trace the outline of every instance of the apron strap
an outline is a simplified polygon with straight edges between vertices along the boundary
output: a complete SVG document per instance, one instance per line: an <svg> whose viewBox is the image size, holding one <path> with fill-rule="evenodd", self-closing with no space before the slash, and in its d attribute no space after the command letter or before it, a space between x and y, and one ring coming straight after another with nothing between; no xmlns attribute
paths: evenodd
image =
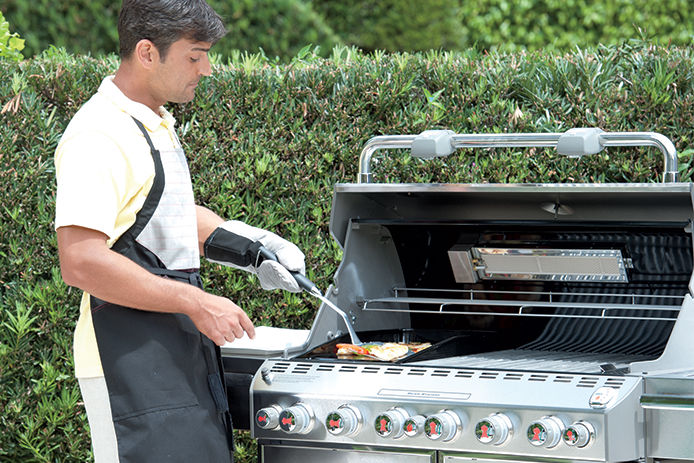
<svg viewBox="0 0 694 463"><path fill-rule="evenodd" d="M154 274L167 277L188 283L199 288L203 288L201 276L197 270L188 272L187 271L173 270L168 269L164 268L154 267L147 267L148 271Z"/></svg>
<svg viewBox="0 0 694 463"><path fill-rule="evenodd" d="M142 231L150 220L154 213L158 205L164 190L165 180L165 175L161 159L160 152L155 148L151 139L144 125L138 120L133 117L133 120L144 136L150 148L155 170L154 180L150 192L147 196L134 224L127 230L123 234L112 246L112 250L127 255L126 250L133 246L136 238Z"/></svg>

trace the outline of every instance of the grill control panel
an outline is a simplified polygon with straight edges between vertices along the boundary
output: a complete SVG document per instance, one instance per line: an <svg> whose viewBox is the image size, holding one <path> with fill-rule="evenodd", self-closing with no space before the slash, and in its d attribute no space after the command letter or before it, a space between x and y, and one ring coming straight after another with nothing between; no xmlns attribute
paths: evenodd
<svg viewBox="0 0 694 463"><path fill-rule="evenodd" d="M399 407L394 407L376 416L373 422L375 434L384 439L398 439L404 436L412 438L423 434L432 441L449 442L458 437L464 430L464 424L467 420L464 412L457 410L443 410L428 417L421 415L410 416L408 411ZM531 423L527 429L527 440L531 446L553 448L563 441L567 446L578 447L587 447L595 437L595 428L590 422L580 421L566 427L561 419L554 416L545 416ZM256 414L256 424L259 428L269 430L280 430L290 434L305 434L311 431L314 421L311 410L304 404L298 403L283 410L276 404L259 410ZM514 424L506 413L494 413L477 422L474 431L475 436L480 443L499 446L507 442L513 436ZM355 405L343 404L335 410L328 413L324 421L326 431L335 436L352 436L360 433L363 421L361 411Z"/></svg>
<svg viewBox="0 0 694 463"><path fill-rule="evenodd" d="M619 405L628 402L632 408L640 397L639 378L623 378L618 381L603 377L592 383L584 376L574 379L564 375L557 381L538 383L534 380L491 381L489 372L465 376L451 374L446 380L437 375L428 381L423 368L413 369L417 374L395 377L384 374L376 380L359 376L350 365L349 374L304 366L295 376L275 369L272 383L268 384L258 375L252 386L252 401L255 414L253 436L260 439L305 441L328 446L332 444L432 449L448 452L499 452L508 455L611 461L634 459L633 445L620 446L620 440L635 442L642 438L642 430L633 419L633 414L620 412ZM596 409L591 398L597 389L604 396L606 388L611 388L611 398L605 408ZM609 442L607 423L614 428L613 434L619 437Z"/></svg>

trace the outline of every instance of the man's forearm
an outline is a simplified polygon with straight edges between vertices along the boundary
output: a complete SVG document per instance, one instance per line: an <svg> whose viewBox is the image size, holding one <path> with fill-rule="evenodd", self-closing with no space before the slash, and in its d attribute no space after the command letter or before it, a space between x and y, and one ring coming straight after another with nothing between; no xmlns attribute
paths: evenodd
<svg viewBox="0 0 694 463"><path fill-rule="evenodd" d="M218 345L242 337L245 330L252 339L254 335L254 329L251 321L241 308L228 299L207 293L192 285L154 275L128 258L109 249L106 244L106 235L93 230L73 226L59 228L57 233L62 275L68 285L74 286L110 303L149 311L175 313L182 313L188 315L199 330Z"/></svg>
<svg viewBox="0 0 694 463"><path fill-rule="evenodd" d="M100 242L99 238L83 237L80 229L66 230L60 229L58 234L62 274L67 284L77 287L96 297L115 304L149 311L187 313L195 309L197 299L202 291L190 285L154 275L131 260L109 249Z"/></svg>

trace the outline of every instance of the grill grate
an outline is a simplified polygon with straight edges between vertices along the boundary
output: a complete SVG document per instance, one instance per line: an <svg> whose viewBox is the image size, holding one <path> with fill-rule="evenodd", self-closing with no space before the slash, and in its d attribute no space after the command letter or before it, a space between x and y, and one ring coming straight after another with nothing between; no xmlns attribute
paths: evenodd
<svg viewBox="0 0 694 463"><path fill-rule="evenodd" d="M613 364L617 369L628 366L631 362L646 360L646 356L641 356L606 354L588 354L577 352L552 352L529 350L504 350L493 352L441 359L436 359L419 362L413 362L411 366L425 366L434 367L443 366L453 368L477 368L536 372L541 371L549 372L603 374L600 365ZM570 375L564 374L557 378L575 378Z"/></svg>

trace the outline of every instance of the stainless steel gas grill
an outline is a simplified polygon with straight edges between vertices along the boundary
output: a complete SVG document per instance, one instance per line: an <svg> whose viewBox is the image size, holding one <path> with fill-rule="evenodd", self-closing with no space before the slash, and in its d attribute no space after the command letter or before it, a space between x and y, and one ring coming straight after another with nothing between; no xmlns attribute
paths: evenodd
<svg viewBox="0 0 694 463"><path fill-rule="evenodd" d="M240 352L232 346L224 350L227 369L252 361L257 370L250 386L250 430L258 442L261 462L464 462L468 461L599 462L694 460L694 303L692 299L694 189L689 184L677 183L676 152L667 138L651 133L606 133L596 129L573 129L563 134L458 135L445 131L424 132L418 136L376 137L361 153L359 183L335 185L330 230L345 252L326 297L345 312L363 342L428 342L432 346L390 362L342 359L335 354L338 343L350 343L344 320L322 304L305 343L280 352ZM663 184L371 184L370 159L378 149L410 148L413 155L424 158L449 155L459 148L506 146L549 146L570 157L596 153L608 146L657 146L666 157Z"/></svg>

